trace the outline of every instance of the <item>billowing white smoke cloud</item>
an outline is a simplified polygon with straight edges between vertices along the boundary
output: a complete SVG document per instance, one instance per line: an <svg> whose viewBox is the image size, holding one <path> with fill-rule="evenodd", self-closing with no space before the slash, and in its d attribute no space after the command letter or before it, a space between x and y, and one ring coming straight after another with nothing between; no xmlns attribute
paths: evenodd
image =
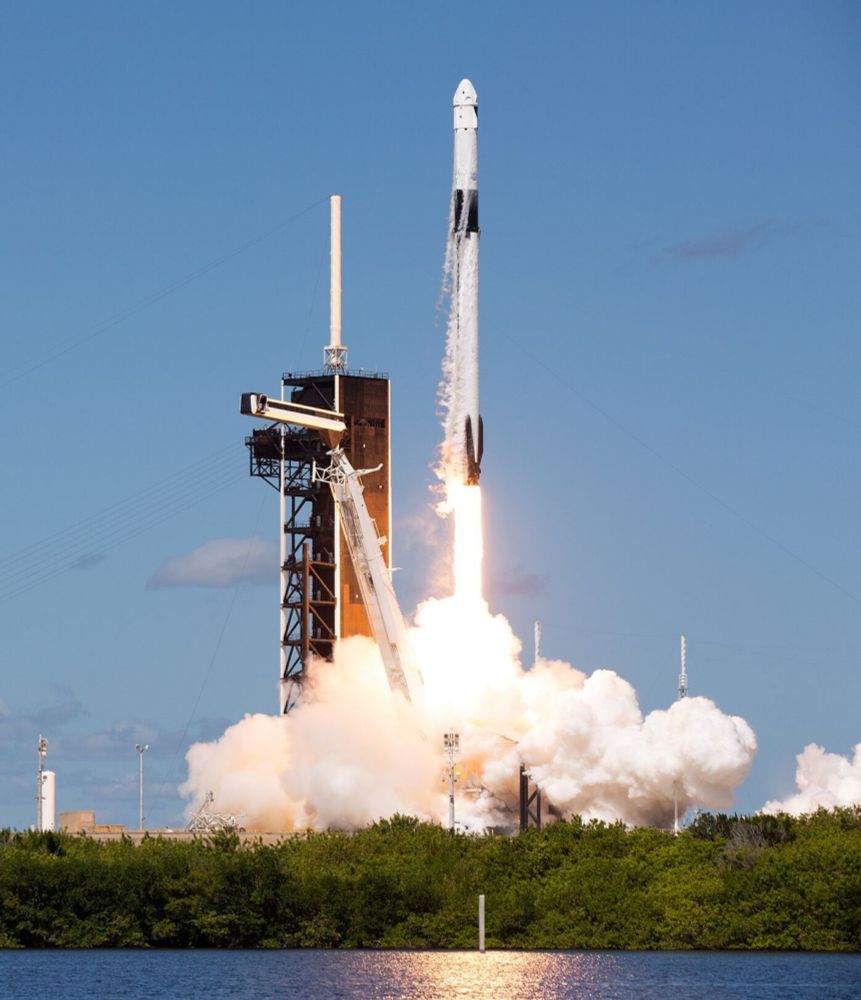
<svg viewBox="0 0 861 1000"><path fill-rule="evenodd" d="M744 780L756 748L755 736L743 719L725 715L707 698L689 698L643 717L633 687L612 671L600 669L588 677L561 661L542 661L526 672L519 665L520 644L504 617L491 615L484 601L430 600L419 608L410 641L427 684L419 702L412 705L390 692L375 644L359 637L342 642L334 664L314 663L300 706L287 718L247 716L213 743L194 745L188 753L189 778L181 790L194 804L212 789L217 810L241 814L248 829L355 828L399 812L439 821L447 814L442 735L452 725L462 735L457 815L470 830L516 825L520 760L558 813L665 826L672 822L674 795L682 811L694 803L722 809L731 804L733 787Z"/></svg>
<svg viewBox="0 0 861 1000"><path fill-rule="evenodd" d="M835 753L828 753L820 746L811 742L797 756L796 783L798 791L783 801L768 801L761 811L768 813L784 812L795 815L810 813L822 807L827 809L861 804L861 743L856 745L852 759Z"/></svg>

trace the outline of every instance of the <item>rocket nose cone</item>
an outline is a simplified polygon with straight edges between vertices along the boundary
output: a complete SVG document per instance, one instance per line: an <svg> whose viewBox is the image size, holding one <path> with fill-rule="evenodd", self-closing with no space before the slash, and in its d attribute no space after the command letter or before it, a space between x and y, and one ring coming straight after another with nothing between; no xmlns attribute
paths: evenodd
<svg viewBox="0 0 861 1000"><path fill-rule="evenodd" d="M453 99L453 106L471 106L476 107L478 103L477 94L473 85L469 79L465 79L461 81L456 90Z"/></svg>

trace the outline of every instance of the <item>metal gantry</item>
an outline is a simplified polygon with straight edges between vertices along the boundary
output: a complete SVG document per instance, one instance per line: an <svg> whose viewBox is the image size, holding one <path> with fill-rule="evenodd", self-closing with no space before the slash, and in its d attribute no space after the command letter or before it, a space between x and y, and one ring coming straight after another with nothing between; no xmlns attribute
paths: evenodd
<svg viewBox="0 0 861 1000"><path fill-rule="evenodd" d="M525 765L521 762L519 774L519 825L521 833L525 832L531 827L540 830L542 826L542 800L541 791L537 784L530 787L529 775Z"/></svg>
<svg viewBox="0 0 861 1000"><path fill-rule="evenodd" d="M239 820L234 814L220 813L208 809L214 802L214 793L208 790L200 807L187 823L186 831L196 833L212 833L220 831L239 832L244 832L244 828L239 825Z"/></svg>
<svg viewBox="0 0 861 1000"><path fill-rule="evenodd" d="M273 425L253 432L246 440L249 451L251 475L262 479L279 492L280 500L280 656L281 712L289 712L295 703L309 656L331 659L337 635L336 610L334 531L335 512L329 489L312 477L315 465L328 463L325 446L316 433Z"/></svg>

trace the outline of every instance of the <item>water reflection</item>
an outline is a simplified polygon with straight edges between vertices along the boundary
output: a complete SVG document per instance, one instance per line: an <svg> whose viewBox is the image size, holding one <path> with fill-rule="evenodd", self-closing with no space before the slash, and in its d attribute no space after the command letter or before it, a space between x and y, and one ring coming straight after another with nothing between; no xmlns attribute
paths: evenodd
<svg viewBox="0 0 861 1000"><path fill-rule="evenodd" d="M602 1000L659 1000L710 997L779 1000L795 997L855 1000L861 995L861 956L750 953L492 952L481 955L475 952L370 952L334 953L318 954L321 968L328 971L340 963L342 973L329 982L316 978L317 992L304 991L303 1000L310 997L379 1000L439 1000L446 997L461 1000L548 1000L552 998ZM281 993L277 1000L292 1000L294 993Z"/></svg>
<svg viewBox="0 0 861 1000"><path fill-rule="evenodd" d="M821 1000L857 1000L861 995L861 955L823 955L787 953L490 952L482 956L474 952L252 951L41 951L0 952L0 999L41 1000L47 996L71 1000L120 997L138 1000L425 1000L548 1000L552 998L602 1000L658 1000L718 997L722 1000L782 1000L799 997Z"/></svg>
<svg viewBox="0 0 861 1000"><path fill-rule="evenodd" d="M377 998L403 997L418 1000L436 1000L440 998L492 998L496 1000L529 1000L536 998L595 996L595 987L604 987L613 982L618 989L627 978L615 955L588 953L564 955L545 953L489 952L483 955L476 953L397 953L386 956L388 969L385 984L379 981L381 955L368 956L378 985L377 991L366 995Z"/></svg>

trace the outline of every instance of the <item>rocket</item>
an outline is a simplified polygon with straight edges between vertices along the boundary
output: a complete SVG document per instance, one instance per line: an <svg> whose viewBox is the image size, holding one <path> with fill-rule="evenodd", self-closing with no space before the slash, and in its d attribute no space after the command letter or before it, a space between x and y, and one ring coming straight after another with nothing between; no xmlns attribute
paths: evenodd
<svg viewBox="0 0 861 1000"><path fill-rule="evenodd" d="M466 485L478 485L483 451L483 425L479 410L479 312L478 301L479 281L478 158L478 102L475 88L467 78L458 85L453 100L454 153L454 179L452 192L451 235L453 250L452 273L452 300L455 346L455 376L463 421L463 452L458 463L463 470Z"/></svg>

